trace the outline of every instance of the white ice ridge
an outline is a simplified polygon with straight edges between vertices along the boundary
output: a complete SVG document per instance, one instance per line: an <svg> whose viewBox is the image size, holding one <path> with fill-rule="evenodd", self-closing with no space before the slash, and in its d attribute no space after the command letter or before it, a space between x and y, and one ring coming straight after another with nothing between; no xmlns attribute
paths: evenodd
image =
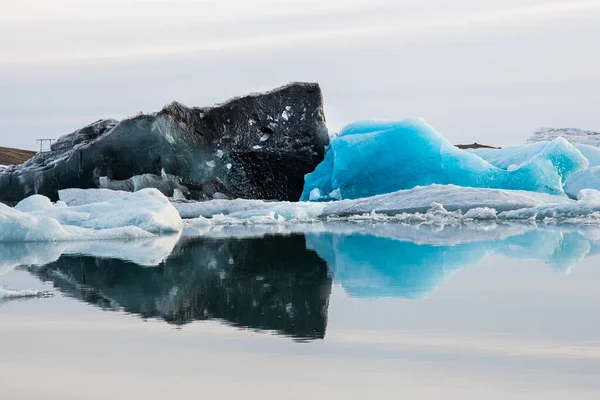
<svg viewBox="0 0 600 400"><path fill-rule="evenodd" d="M22 201L13 208L0 204L0 242L36 242L92 240L127 239L153 238L157 235L176 234L182 231L183 223L177 211L166 197L156 189L145 189L138 192L130 193L103 201L75 206L69 206L63 202L52 203L48 198L40 195L34 195Z"/></svg>
<svg viewBox="0 0 600 400"><path fill-rule="evenodd" d="M464 220L526 219L552 219L573 222L596 223L600 222L600 192L593 190L583 190L578 201L566 197L535 192L462 187L450 185L431 185L363 199L316 203L312 202L282 202L255 200L216 200L201 202L173 202L174 207L185 220L185 226L199 228L210 225L261 224L279 224L308 222L322 219L383 220L407 221L415 224L423 221ZM61 199L78 204L94 200L93 189L87 190L72 189L60 192ZM111 195L118 199L124 196L122 192L115 192ZM103 197L108 194L101 192Z"/></svg>
<svg viewBox="0 0 600 400"><path fill-rule="evenodd" d="M192 219L185 221L187 226L193 226L197 228L203 225L242 224L279 224L289 222L296 223L319 219L378 220L418 223L428 221L448 221L512 219L575 218L586 219L579 222L598 222L600 218L600 197L594 196L595 191L590 191L578 201L564 197L532 192L491 189L470 188L447 185L432 185L363 199L321 203L304 202L294 203L269 202L250 200L224 200L195 203L174 204L183 217ZM527 210L535 210L538 214L532 213Z"/></svg>

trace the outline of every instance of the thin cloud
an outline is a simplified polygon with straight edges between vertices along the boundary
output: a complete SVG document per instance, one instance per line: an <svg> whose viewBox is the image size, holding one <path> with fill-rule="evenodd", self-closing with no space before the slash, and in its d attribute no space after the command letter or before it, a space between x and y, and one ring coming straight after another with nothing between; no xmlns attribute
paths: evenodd
<svg viewBox="0 0 600 400"><path fill-rule="evenodd" d="M469 31L479 29L490 29L509 26L517 26L524 23L534 23L577 18L587 18L591 15L596 15L600 10L600 0L585 0L581 1L553 2L526 6L470 12L413 17L404 17L396 18L392 21L384 16L380 22L364 21L363 25L346 23L344 27L334 26L323 29L313 27L299 32L273 32L268 34L248 35L241 37L203 40L199 41L189 40L182 41L174 39L172 43L116 47L116 43L106 43L103 47L95 46L91 48L66 48L49 52L40 51L16 55L12 57L7 53L0 62L0 66L48 63L67 63L94 59L129 58L221 51L260 47L286 46L325 40L330 41L346 38L394 34L395 38L432 34L444 34L455 31Z"/></svg>

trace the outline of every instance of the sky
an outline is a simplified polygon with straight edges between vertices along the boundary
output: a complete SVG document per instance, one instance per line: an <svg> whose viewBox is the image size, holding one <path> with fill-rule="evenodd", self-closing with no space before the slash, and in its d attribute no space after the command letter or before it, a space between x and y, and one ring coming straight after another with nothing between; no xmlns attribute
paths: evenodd
<svg viewBox="0 0 600 400"><path fill-rule="evenodd" d="M55 138L101 118L124 118L141 112L154 112L173 100L200 107L221 102L233 96L270 89L292 81L317 81L323 89L327 122L332 133L358 119L381 119L424 118L453 143L521 144L538 127L576 127L600 131L600 117L596 108L600 99L600 0L256 0L252 1L230 0L0 0L0 146L36 148L36 138Z"/></svg>

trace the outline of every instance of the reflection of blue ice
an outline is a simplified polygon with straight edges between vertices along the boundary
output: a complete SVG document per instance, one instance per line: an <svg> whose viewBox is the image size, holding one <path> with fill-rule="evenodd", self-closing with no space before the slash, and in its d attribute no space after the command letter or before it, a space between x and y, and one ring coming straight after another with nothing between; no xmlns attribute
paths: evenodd
<svg viewBox="0 0 600 400"><path fill-rule="evenodd" d="M567 273L578 264L589 254L592 247L590 241L577 232L566 232L559 230L534 230L521 235L515 236L496 243L497 250L506 256L512 258L524 259L525 258L542 260L558 272Z"/></svg>
<svg viewBox="0 0 600 400"><path fill-rule="evenodd" d="M561 273L567 273L591 253L593 241L587 239L579 232L564 231L559 229L548 230L542 229L533 229L507 236L492 237L488 234L478 241L473 238L476 231L464 236L465 232L451 228L446 228L446 237L455 239L444 244L438 233L430 231L431 243L424 241L417 244L413 235L412 241L403 239L401 234L391 238L368 233L334 232L307 234L307 247L313 249L327 261L333 274L335 282L342 285L350 295L360 297L383 297L422 298L427 296L437 287L444 283L452 273L464 267L478 263L494 253L513 258L528 258L541 260ZM463 235L465 242L457 243L455 238ZM426 228L422 234L423 239L427 237L428 232ZM504 231L498 228L498 233Z"/></svg>
<svg viewBox="0 0 600 400"><path fill-rule="evenodd" d="M352 234L345 236L333 236L321 238L310 235L307 240L307 246L313 249L327 261L336 281L341 283L349 294L358 297L370 297L377 296L411 298L422 298L434 288L440 285L456 270L468 265L479 262L489 254L490 250L478 243L469 243L452 246L443 246L423 245L386 238L359 234Z"/></svg>

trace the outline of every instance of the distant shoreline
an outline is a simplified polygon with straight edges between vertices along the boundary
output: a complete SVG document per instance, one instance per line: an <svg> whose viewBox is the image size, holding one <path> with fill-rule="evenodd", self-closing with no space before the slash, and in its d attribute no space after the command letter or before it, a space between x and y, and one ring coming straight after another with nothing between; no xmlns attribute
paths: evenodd
<svg viewBox="0 0 600 400"><path fill-rule="evenodd" d="M35 151L16 149L12 148L0 147L0 165L4 165L21 164L33 157L36 153Z"/></svg>

